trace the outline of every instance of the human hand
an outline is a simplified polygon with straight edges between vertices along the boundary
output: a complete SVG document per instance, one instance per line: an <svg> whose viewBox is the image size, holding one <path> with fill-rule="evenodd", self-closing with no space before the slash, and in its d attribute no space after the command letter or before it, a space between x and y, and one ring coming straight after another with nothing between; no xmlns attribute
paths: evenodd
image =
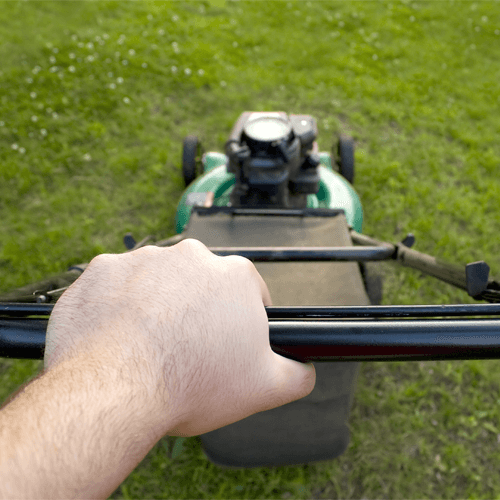
<svg viewBox="0 0 500 500"><path fill-rule="evenodd" d="M143 395L144 414L158 430L158 435L196 436L225 426L256 413L274 408L307 396L314 388L316 377L314 365L301 363L276 354L270 347L268 319L264 307L272 305L269 289L251 261L239 256L220 257L210 252L204 244L194 239L186 239L171 247L146 246L125 254L102 254L93 259L84 272L57 301L49 320L44 361L46 371L66 360L84 354L105 374L120 373L119 379L130 385L131 393Z"/></svg>

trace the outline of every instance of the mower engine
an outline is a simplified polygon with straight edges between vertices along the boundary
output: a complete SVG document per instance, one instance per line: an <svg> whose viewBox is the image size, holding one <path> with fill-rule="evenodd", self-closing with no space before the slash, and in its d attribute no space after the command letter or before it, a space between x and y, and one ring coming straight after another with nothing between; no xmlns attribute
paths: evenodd
<svg viewBox="0 0 500 500"><path fill-rule="evenodd" d="M236 181L230 198L232 207L253 206L264 208L307 208L307 194L318 193L320 179L317 166L321 163L319 156L312 152L314 142L317 136L317 127L314 118L309 115L288 115L283 112L245 112L238 119L226 144L226 154L229 159L227 166L228 172L234 173Z"/></svg>

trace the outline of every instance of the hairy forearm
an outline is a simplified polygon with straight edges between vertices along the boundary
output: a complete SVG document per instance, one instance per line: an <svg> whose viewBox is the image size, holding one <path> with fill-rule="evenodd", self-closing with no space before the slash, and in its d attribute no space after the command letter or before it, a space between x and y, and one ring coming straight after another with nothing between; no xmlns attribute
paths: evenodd
<svg viewBox="0 0 500 500"><path fill-rule="evenodd" d="M119 374L103 368L102 360L82 357L62 363L33 381L0 411L0 498L66 498L108 498L143 459L150 450L162 436L148 418L147 405L139 386L131 386L123 381Z"/></svg>

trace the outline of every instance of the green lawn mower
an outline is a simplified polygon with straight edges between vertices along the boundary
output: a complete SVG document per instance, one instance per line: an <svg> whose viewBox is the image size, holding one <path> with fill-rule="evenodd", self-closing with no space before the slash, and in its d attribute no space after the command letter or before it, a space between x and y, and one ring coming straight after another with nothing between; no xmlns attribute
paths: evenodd
<svg viewBox="0 0 500 500"><path fill-rule="evenodd" d="M353 186L355 172L353 139L344 135L339 136L330 153L318 151L316 121L311 115L288 115L283 112L243 112L233 127L223 153L213 152L204 153L199 140L193 136L185 137L182 154L182 171L186 187L176 211L176 235L155 243L149 237L137 242L130 233L123 238L127 252L145 245L171 246L186 238L199 239L217 256L240 255L251 260L268 286L274 305L266 308L269 320L270 345L275 352L298 361L316 363L317 384L309 396L278 408L253 415L243 420L200 436L204 451L210 461L222 467L239 468L294 465L333 459L345 451L349 442L348 420L361 361L405 361L459 359L500 359L500 283L489 278L489 266L483 261L460 266L445 263L412 249L415 239L410 233L400 242L392 244L362 234L363 212L361 202ZM43 359L47 323L54 304L64 291L85 269L86 263L73 266L65 273L0 295L0 356L24 359ZM389 260L433 276L466 291L472 298L489 304L467 304L400 306L381 306L382 282L376 271L376 262Z"/></svg>

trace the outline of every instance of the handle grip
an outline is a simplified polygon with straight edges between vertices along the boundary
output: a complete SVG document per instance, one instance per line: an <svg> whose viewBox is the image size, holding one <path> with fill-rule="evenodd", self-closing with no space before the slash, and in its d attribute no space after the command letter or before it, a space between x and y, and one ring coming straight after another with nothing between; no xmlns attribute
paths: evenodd
<svg viewBox="0 0 500 500"><path fill-rule="evenodd" d="M366 320L277 321L269 320L270 345L273 351L285 357L303 362L370 361L406 361L460 359L500 359L500 319L404 320ZM43 359L48 319L19 318L14 320L10 319L0 319L0 357L23 359Z"/></svg>

